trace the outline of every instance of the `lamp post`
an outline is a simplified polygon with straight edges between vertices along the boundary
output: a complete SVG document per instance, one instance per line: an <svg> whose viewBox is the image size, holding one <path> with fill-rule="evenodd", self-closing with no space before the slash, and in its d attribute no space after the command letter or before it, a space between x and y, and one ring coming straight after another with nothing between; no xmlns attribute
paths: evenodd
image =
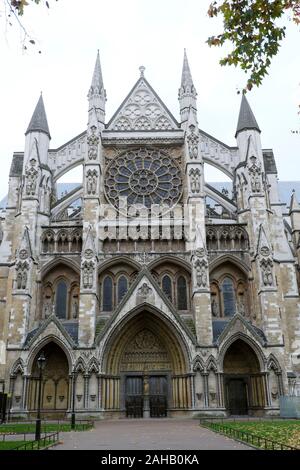
<svg viewBox="0 0 300 470"><path fill-rule="evenodd" d="M74 430L75 428L76 421L75 410L75 371L73 371L72 374L72 405L71 422L71 429Z"/></svg>
<svg viewBox="0 0 300 470"><path fill-rule="evenodd" d="M42 351L37 361L39 372L39 380L38 401L38 406L36 424L35 436L35 440L40 440L41 436L41 398L42 378L42 373L45 367L46 361L46 359L43 352Z"/></svg>
<svg viewBox="0 0 300 470"><path fill-rule="evenodd" d="M5 389L5 381L3 380L0 381L2 384L2 390L1 411L1 423L4 423L5 421L5 412L6 406L5 393L4 395Z"/></svg>

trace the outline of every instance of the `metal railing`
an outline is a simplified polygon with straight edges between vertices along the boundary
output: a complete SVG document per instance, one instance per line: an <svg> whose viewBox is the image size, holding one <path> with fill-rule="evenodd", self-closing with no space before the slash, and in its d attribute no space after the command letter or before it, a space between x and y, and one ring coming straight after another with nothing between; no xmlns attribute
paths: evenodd
<svg viewBox="0 0 300 470"><path fill-rule="evenodd" d="M11 449L12 450L38 450L43 449L52 445L59 441L59 431L49 434L44 434L46 435L37 441L34 440L32 441L25 442Z"/></svg>
<svg viewBox="0 0 300 470"><path fill-rule="evenodd" d="M26 419L23 421L13 421L0 425L0 440L3 434L10 435L14 435L18 434L23 435L27 434L31 434L35 431L29 426L36 426L36 420L34 419L30 420ZM47 425L55 425L59 428L65 425L71 425L70 420L63 419L59 420L43 420L41 426L43 432L47 432L45 430ZM76 430L81 430L83 431L89 429L94 426L94 420L90 419L76 419ZM5 432L5 427L9 428L19 424L24 426L28 425L28 429L24 431L18 432L17 430L13 431Z"/></svg>
<svg viewBox="0 0 300 470"><path fill-rule="evenodd" d="M205 427L209 428L215 431L223 434L234 439L241 441L259 449L268 450L300 450L299 448L294 447L254 434L244 431L232 428L228 424L224 424L224 419L221 423L214 420L200 419L200 424Z"/></svg>

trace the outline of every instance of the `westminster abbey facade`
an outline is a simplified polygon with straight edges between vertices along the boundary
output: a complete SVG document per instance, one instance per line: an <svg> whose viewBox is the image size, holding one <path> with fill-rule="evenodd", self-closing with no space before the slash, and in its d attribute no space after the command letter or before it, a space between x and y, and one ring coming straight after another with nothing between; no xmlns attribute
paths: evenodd
<svg viewBox="0 0 300 470"><path fill-rule="evenodd" d="M98 418L183 416L279 415L281 396L290 394L290 383L300 375L300 298L299 294L300 228L300 207L294 192L286 216L279 196L277 174L273 151L262 149L259 126L247 100L243 94L236 132L236 146L231 147L199 129L197 118L197 94L185 52L178 98L180 113L177 121L147 81L144 67L140 67L140 77L109 122L105 118L106 93L98 54L88 97L88 128L58 149L50 148L51 139L42 95L37 104L26 132L24 151L12 155L7 204L1 220L0 251L0 378L5 379L11 415L27 417L36 413L39 383L38 358L43 351L46 361L42 376L42 411L47 416L68 416L73 408L78 416L93 416ZM232 191L219 190L204 180L204 164L213 165L232 180ZM83 169L83 183L60 195L56 183L67 172L80 165Z"/></svg>

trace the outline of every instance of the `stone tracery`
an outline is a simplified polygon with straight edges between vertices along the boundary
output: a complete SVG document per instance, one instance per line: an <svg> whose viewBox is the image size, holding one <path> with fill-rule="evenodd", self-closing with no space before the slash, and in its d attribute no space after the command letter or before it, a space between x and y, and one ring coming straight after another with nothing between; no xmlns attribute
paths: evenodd
<svg viewBox="0 0 300 470"><path fill-rule="evenodd" d="M182 181L180 169L174 161L164 152L160 150L143 149L131 150L119 155L116 159L112 161L107 169L105 181L105 188L107 196L114 206L118 208L120 197L127 197L128 204L142 204L148 208L153 204L158 204L163 203L171 208L180 198L182 190Z"/></svg>

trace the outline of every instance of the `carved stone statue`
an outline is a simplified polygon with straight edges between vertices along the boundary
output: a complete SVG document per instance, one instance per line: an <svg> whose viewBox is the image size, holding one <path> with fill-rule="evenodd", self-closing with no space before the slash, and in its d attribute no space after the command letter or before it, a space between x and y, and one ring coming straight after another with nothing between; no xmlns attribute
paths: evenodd
<svg viewBox="0 0 300 470"><path fill-rule="evenodd" d="M199 193L201 188L200 173L200 169L198 168L194 169L193 167L190 171L189 176L190 174L190 182L191 192L194 193Z"/></svg>
<svg viewBox="0 0 300 470"><path fill-rule="evenodd" d="M192 260L193 260L194 271L195 283L196 287L203 287L201 288L207 287L208 278L207 271L207 262L204 257L205 254L204 249L199 249L194 252Z"/></svg>
<svg viewBox="0 0 300 470"><path fill-rule="evenodd" d="M22 273L22 285L21 287L24 291L27 287L27 280L28 276L27 275L27 271L24 269Z"/></svg>
<svg viewBox="0 0 300 470"><path fill-rule="evenodd" d="M95 194L97 189L97 174L94 170L93 172L89 171L87 174L87 194Z"/></svg>
<svg viewBox="0 0 300 470"><path fill-rule="evenodd" d="M197 159L198 157L198 151L199 137L195 132L195 126L190 126L190 129L191 131L187 138L189 154L190 159Z"/></svg>
<svg viewBox="0 0 300 470"><path fill-rule="evenodd" d="M212 316L214 317L218 317L219 315L219 309L217 301L214 299L213 298L211 305Z"/></svg>
<svg viewBox="0 0 300 470"><path fill-rule="evenodd" d="M245 316L245 306L243 301L241 300L239 304L239 313L243 316Z"/></svg>
<svg viewBox="0 0 300 470"><path fill-rule="evenodd" d="M29 163L25 172L25 191L27 196L35 195L36 194L37 184L38 172L36 168L35 167L37 162L36 159L32 158Z"/></svg>
<svg viewBox="0 0 300 470"><path fill-rule="evenodd" d="M273 284L273 275L270 266L266 266L263 273L263 282L265 286L272 286Z"/></svg>
<svg viewBox="0 0 300 470"><path fill-rule="evenodd" d="M88 137L87 139L88 147L88 156L90 160L96 160L97 158L98 151L99 137L95 134L96 128L97 127L93 126L91 128L91 133Z"/></svg>
<svg viewBox="0 0 300 470"><path fill-rule="evenodd" d="M201 264L201 262L197 262L196 267L195 265L196 271L196 276L197 286L200 287L206 287L207 283L207 280L206 267Z"/></svg>
<svg viewBox="0 0 300 470"><path fill-rule="evenodd" d="M20 270L17 274L16 282L17 286L17 289L22 289L22 273Z"/></svg>
<svg viewBox="0 0 300 470"><path fill-rule="evenodd" d="M88 174L87 177L87 193L90 194L92 193L93 179L92 175L90 174Z"/></svg>
<svg viewBox="0 0 300 470"><path fill-rule="evenodd" d="M72 318L77 319L78 317L79 310L78 299L76 298L73 299L72 308Z"/></svg>
<svg viewBox="0 0 300 470"><path fill-rule="evenodd" d="M272 270L273 266L273 263L271 259L263 259L260 264L262 271L262 277L263 285L267 287L273 286L274 284L274 279Z"/></svg>
<svg viewBox="0 0 300 470"><path fill-rule="evenodd" d="M252 164L249 168L249 172L251 183L251 189L253 193L256 193L261 192L262 187L261 186L261 168L259 162L257 164L257 159L253 155L250 159Z"/></svg>
<svg viewBox="0 0 300 470"><path fill-rule="evenodd" d="M46 299L44 305L43 311L43 315L45 319L49 317L52 314L53 308L52 304L51 299Z"/></svg>
<svg viewBox="0 0 300 470"><path fill-rule="evenodd" d="M83 265L83 287L89 289L93 287L93 280L94 266L93 262L85 262Z"/></svg>

